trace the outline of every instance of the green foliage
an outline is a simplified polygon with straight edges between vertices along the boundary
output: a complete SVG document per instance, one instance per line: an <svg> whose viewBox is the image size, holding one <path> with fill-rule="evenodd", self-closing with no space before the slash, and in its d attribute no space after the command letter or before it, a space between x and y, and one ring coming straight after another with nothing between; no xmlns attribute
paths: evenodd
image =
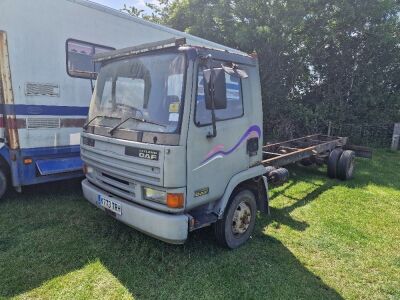
<svg viewBox="0 0 400 300"><path fill-rule="evenodd" d="M330 120L339 126L343 124L374 124L393 123L400 120L400 6L399 0L305 0L287 1L265 0L236 0L232 1L220 0L178 0L174 1L161 1L159 5L151 5L154 13L149 19L201 37L249 52L256 51L259 55L264 105L267 133L288 137L323 130Z"/></svg>
<svg viewBox="0 0 400 300"><path fill-rule="evenodd" d="M129 7L125 4L124 3L124 7L121 11L129 14L136 17L140 17L143 16L144 10L136 8L135 6L129 6Z"/></svg>

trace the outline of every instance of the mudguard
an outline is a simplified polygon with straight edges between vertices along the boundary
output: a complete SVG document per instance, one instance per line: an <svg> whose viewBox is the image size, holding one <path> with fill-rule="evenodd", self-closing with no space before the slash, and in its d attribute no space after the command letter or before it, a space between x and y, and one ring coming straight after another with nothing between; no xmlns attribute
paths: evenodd
<svg viewBox="0 0 400 300"><path fill-rule="evenodd" d="M266 171L264 165L258 165L260 166L253 167L249 169L239 173L232 177L227 187L223 196L220 201L216 205L215 210L218 215L218 218L221 219L223 215L232 193L237 186L241 183L246 181L250 179L257 178L265 174ZM267 192L267 186L265 186L266 190ZM265 185L265 180L264 183Z"/></svg>

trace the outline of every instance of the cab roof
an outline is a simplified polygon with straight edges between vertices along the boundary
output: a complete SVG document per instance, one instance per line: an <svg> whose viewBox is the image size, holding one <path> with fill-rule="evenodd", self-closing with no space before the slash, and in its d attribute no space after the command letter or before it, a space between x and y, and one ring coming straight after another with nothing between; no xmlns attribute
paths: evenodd
<svg viewBox="0 0 400 300"><path fill-rule="evenodd" d="M234 62L250 65L256 65L256 58L246 54L233 53L226 50L215 49L207 47L201 46L192 46L186 44L186 38L173 38L169 39L156 42L148 43L143 44L135 46L97 54L94 57L94 62L100 63L112 60L119 59L153 51L172 48L189 48L196 49L200 55L204 54L205 55L210 54L216 59L230 61L236 61Z"/></svg>

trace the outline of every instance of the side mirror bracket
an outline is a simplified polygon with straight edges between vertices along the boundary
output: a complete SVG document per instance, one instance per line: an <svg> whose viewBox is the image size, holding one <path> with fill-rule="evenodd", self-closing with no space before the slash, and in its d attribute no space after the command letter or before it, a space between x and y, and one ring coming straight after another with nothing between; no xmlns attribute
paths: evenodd
<svg viewBox="0 0 400 300"><path fill-rule="evenodd" d="M205 102L207 110L211 110L212 124L212 132L208 132L207 138L213 138L217 136L216 119L215 110L226 109L227 105L226 85L225 72L223 68L213 68L213 60L211 55L206 56L206 63L207 69L203 70L204 80Z"/></svg>

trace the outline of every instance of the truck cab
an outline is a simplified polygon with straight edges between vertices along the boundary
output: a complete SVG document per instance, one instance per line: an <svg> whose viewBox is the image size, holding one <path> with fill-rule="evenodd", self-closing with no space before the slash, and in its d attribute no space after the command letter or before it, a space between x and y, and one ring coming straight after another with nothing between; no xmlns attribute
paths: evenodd
<svg viewBox="0 0 400 300"><path fill-rule="evenodd" d="M173 39L114 51L97 55L95 59L101 66L89 110L89 115L81 139L81 152L86 178L82 183L85 198L118 220L142 232L169 243L180 244L187 240L189 232L213 224L217 241L228 248L235 248L246 242L254 229L256 210L268 211L266 170L262 163L263 127L261 91L257 58L244 54L188 45L184 39Z"/></svg>

